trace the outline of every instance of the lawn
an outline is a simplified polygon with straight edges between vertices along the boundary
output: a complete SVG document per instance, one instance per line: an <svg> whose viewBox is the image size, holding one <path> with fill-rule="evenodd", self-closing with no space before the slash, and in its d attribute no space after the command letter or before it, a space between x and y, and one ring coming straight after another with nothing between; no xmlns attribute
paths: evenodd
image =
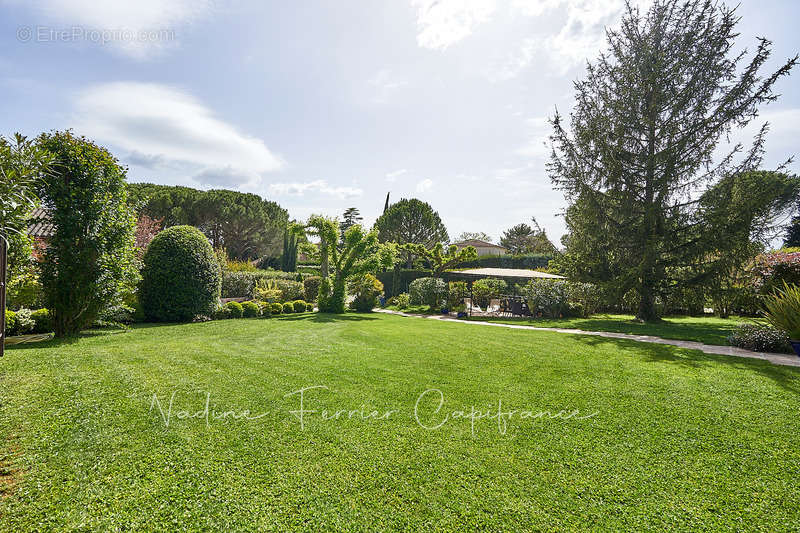
<svg viewBox="0 0 800 533"><path fill-rule="evenodd" d="M95 530L387 530L554 530L759 529L769 531L800 529L800 370L759 361L704 354L675 347L576 335L475 326L386 315L305 315L266 320L246 319L180 325L142 326L123 332L94 332L76 340L12 347L0 362L0 488L0 531ZM320 385L328 388L305 391L303 423L291 412L300 410L299 389ZM470 417L473 407L495 418ZM517 411L497 419L498 401L502 412Z"/></svg>
<svg viewBox="0 0 800 533"><path fill-rule="evenodd" d="M618 333L655 336L667 339L694 341L714 345L729 345L727 338L739 323L746 322L752 319L734 317L726 319L714 317L667 317L658 323L643 323L636 321L634 315L610 314L600 314L587 318L566 318L562 319L530 318L489 318L477 317L470 319L502 323L529 325L537 327L550 328L578 329L588 331L604 331Z"/></svg>

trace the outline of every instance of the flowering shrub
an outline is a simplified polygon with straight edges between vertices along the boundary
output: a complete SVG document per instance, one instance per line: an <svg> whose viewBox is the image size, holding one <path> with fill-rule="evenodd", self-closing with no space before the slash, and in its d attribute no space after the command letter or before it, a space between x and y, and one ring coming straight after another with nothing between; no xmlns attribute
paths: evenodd
<svg viewBox="0 0 800 533"><path fill-rule="evenodd" d="M788 353L792 351L789 342L789 336L784 332L767 325L753 324L740 324L728 339L729 343L733 346L753 351L764 352L783 352Z"/></svg>
<svg viewBox="0 0 800 533"><path fill-rule="evenodd" d="M448 285L444 280L439 278L424 277L413 280L409 286L410 300L410 304L419 305L428 305L434 308L438 308L445 304L448 296Z"/></svg>

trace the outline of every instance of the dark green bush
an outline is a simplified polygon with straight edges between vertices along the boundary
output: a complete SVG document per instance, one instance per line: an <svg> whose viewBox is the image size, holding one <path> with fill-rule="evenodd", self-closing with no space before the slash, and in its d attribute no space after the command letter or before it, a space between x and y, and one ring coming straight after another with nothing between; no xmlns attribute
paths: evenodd
<svg viewBox="0 0 800 533"><path fill-rule="evenodd" d="M223 320L232 318L231 312L229 308L225 306L220 306L214 310L212 316L214 320Z"/></svg>
<svg viewBox="0 0 800 533"><path fill-rule="evenodd" d="M6 336L12 336L17 335L18 325L18 320L15 312L7 309L5 313L5 332Z"/></svg>
<svg viewBox="0 0 800 533"><path fill-rule="evenodd" d="M271 313L275 315L278 315L283 313L283 305L280 303L272 303L271 306Z"/></svg>
<svg viewBox="0 0 800 533"><path fill-rule="evenodd" d="M293 312L296 313L301 313L306 311L306 306L307 308L306 302L302 300L297 300L293 302L292 301L293 308Z"/></svg>
<svg viewBox="0 0 800 533"><path fill-rule="evenodd" d="M229 309L230 314L231 318L242 318L244 313L243 307L241 303L234 301L225 303L225 307Z"/></svg>
<svg viewBox="0 0 800 533"><path fill-rule="evenodd" d="M243 310L243 318L251 318L260 316L261 312L260 306L256 303L252 301L247 301L243 303L242 302L241 306Z"/></svg>
<svg viewBox="0 0 800 533"><path fill-rule="evenodd" d="M35 322L33 333L47 333L52 331L52 324L49 309L43 308L32 312L31 317Z"/></svg>
<svg viewBox="0 0 800 533"><path fill-rule="evenodd" d="M306 311L309 312L313 312L314 310L314 304L311 302L307 302L306 305Z"/></svg>
<svg viewBox="0 0 800 533"><path fill-rule="evenodd" d="M311 276L306 278L303 282L305 301L310 302L316 301L318 295L321 278L318 276Z"/></svg>
<svg viewBox="0 0 800 533"><path fill-rule="evenodd" d="M287 302L282 305L282 310L283 314L290 314L294 312L294 307L292 303L293 302Z"/></svg>
<svg viewBox="0 0 800 533"><path fill-rule="evenodd" d="M142 279L139 294L141 305L147 319L155 321L188 321L199 315L209 314L214 310L220 294L220 268L210 242L197 228L190 226L174 226L159 233L149 245L143 259Z"/></svg>
<svg viewBox="0 0 800 533"><path fill-rule="evenodd" d="M426 277L414 280L410 285L409 289L410 297L410 303L414 305L427 305L433 308L438 308L445 305L448 295L448 285L443 279L437 278Z"/></svg>
<svg viewBox="0 0 800 533"><path fill-rule="evenodd" d="M547 267L553 256L544 254L527 254L514 256L510 255L494 256L486 256L480 257L475 260L466 262L460 264L458 268L498 268L521 269L535 269Z"/></svg>
<svg viewBox="0 0 800 533"><path fill-rule="evenodd" d="M356 277L349 282L348 286L348 290L354 297L350 304L351 309L362 312L370 312L374 308L378 306L378 297L383 294L383 285L376 277L368 273Z"/></svg>
<svg viewBox="0 0 800 533"><path fill-rule="evenodd" d="M487 278L475 281L472 286L472 290L473 298L476 304L481 307L486 307L492 299L496 299L508 292L508 285L505 280L492 278Z"/></svg>
<svg viewBox="0 0 800 533"><path fill-rule="evenodd" d="M263 302L261 302L260 305L261 311L261 315L259 315L263 318L271 318L272 314L271 304Z"/></svg>

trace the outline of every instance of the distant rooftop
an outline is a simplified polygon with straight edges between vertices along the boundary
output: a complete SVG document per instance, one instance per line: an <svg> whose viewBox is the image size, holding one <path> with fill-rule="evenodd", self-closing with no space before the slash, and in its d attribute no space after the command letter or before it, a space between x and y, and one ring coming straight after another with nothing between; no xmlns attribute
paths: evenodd
<svg viewBox="0 0 800 533"><path fill-rule="evenodd" d="M492 243L476 239L468 239L468 240L452 243L461 248L465 247L472 246L476 248L496 248L505 250L506 248Z"/></svg>

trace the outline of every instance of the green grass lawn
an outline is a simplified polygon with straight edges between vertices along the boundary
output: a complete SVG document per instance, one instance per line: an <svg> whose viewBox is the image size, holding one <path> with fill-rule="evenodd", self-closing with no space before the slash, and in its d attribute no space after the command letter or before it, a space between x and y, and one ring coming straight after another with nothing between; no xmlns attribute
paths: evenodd
<svg viewBox="0 0 800 533"><path fill-rule="evenodd" d="M759 361L704 354L675 347L576 335L485 327L376 314L335 316L307 314L268 320L248 319L180 325L142 326L123 332L94 332L76 340L10 347L0 365L0 531L127 530L463 530L788 530L800 528L800 370ZM328 388L306 391L303 428L294 414L301 402L291 391L320 384ZM499 401L511 417L469 419L471 410L497 412ZM168 426L153 399L155 394L166 417L171 395L175 394ZM203 411L207 393L211 413L207 423ZM562 411L564 417L531 416Z"/></svg>
<svg viewBox="0 0 800 533"><path fill-rule="evenodd" d="M598 331L655 336L668 339L694 341L715 345L730 345L726 338L733 332L737 324L750 320L736 317L725 319L714 317L666 317L659 323L638 323L633 315L609 314L600 314L587 318L566 318L562 319L530 318L488 318L476 317L471 319L501 323L529 325L537 327L552 328L578 329L588 331Z"/></svg>

